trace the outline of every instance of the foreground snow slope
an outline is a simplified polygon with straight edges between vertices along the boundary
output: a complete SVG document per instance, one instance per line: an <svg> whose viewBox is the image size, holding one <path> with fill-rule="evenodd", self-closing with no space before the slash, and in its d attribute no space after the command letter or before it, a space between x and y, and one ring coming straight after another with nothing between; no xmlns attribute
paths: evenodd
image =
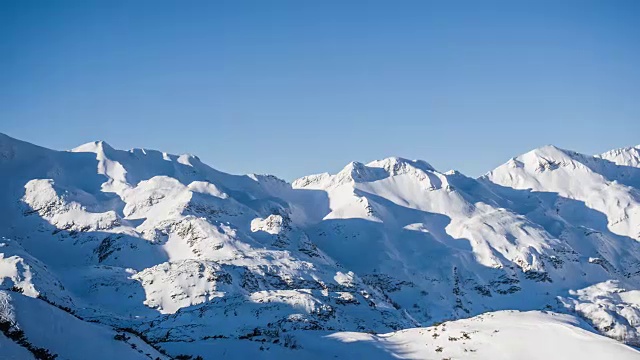
<svg viewBox="0 0 640 360"><path fill-rule="evenodd" d="M88 143L68 152L50 150L0 135L0 289L6 289L18 312L41 305L105 330L140 334L145 342L172 355L251 348L260 356L294 352L310 356L319 333L386 333L501 310L550 310L575 314L603 334L631 345L640 345L640 172L637 148L620 149L595 157L546 146L515 158L477 180L454 171L441 173L425 162L392 157L367 164L350 163L338 174L311 175L289 184L272 176L254 175L240 176L221 173L190 155L173 155L147 149L117 150L102 142ZM40 336L25 324L25 335L38 341L37 346L63 352L56 337ZM380 338L358 335L362 341L340 345L350 350L371 343L387 345ZM26 349L10 339L0 337L0 344L13 354Z"/></svg>
<svg viewBox="0 0 640 360"><path fill-rule="evenodd" d="M539 360L546 359L640 359L640 352L613 340L597 335L582 321L572 316L553 313L500 311L481 315L472 318L447 322L429 328L415 328L377 335L353 332L312 332L296 334L300 349L296 351L296 356L305 359L480 359L484 360L511 359ZM228 358L233 359L253 358L278 359L290 356L291 352L268 343L249 345L237 340L199 341L191 346L192 354L205 354L204 359ZM167 349L184 349L180 344L169 343Z"/></svg>
<svg viewBox="0 0 640 360"><path fill-rule="evenodd" d="M89 357L93 359L145 359L166 358L133 334L122 332L123 338L117 338L118 332L103 326L83 321L54 306L40 300L30 298L13 292L0 291L0 322L10 324L10 332L18 330L24 332L26 340L32 346L48 350L51 356L57 355L59 359L81 359ZM7 343L7 352L0 348L1 354L6 354L7 358L24 359L33 358L33 354L29 354L23 347L16 347L14 343L9 345L4 333L2 343Z"/></svg>

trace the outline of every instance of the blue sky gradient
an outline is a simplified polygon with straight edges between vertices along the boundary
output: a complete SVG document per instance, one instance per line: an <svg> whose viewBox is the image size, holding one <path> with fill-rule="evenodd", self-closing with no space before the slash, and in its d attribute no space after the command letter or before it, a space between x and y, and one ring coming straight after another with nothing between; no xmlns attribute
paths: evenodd
<svg viewBox="0 0 640 360"><path fill-rule="evenodd" d="M339 171L346 163L395 156L424 159L440 170L456 169L476 177L518 154L549 143L589 154L640 143L640 1L625 0L525 1L186 1L6 1L0 2L0 132L54 149L66 149L101 138L118 148L145 147L176 153L193 153L215 168L232 173L271 173L289 180L306 174Z"/></svg>

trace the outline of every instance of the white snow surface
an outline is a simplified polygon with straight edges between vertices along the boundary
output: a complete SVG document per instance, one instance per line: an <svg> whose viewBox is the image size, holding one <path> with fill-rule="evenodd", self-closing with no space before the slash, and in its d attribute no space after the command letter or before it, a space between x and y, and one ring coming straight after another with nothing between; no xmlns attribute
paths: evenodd
<svg viewBox="0 0 640 360"><path fill-rule="evenodd" d="M481 360L512 359L536 360L541 359L639 359L640 352L613 340L593 333L587 324L571 315L534 311L525 312L509 311L500 311L480 315L470 318L447 322L427 328L414 328L382 334L373 334L358 332L329 332L323 331L295 333L296 344L295 357L303 359L477 359ZM267 343L245 342L233 339L223 339L216 341L198 341L191 345L192 354L204 354L203 359L240 359L253 358L280 359L294 356L290 350ZM169 343L165 345L170 350L183 348L179 343Z"/></svg>
<svg viewBox="0 0 640 360"><path fill-rule="evenodd" d="M173 155L148 149L116 150L104 142L91 142L69 151L49 150L0 134L0 261L1 316L35 346L69 359L83 359L92 345L106 357L128 359L186 354L208 358L278 358L289 356L304 358L352 358L353 353L374 358L588 358L640 358L632 346L640 346L640 147L623 148L592 157L548 145L517 157L476 180L455 171L441 173L424 161L391 157L366 164L352 162L337 174L310 175L289 183L268 175L230 175L211 168L192 155ZM0 355L26 359L33 352L6 335L0 335ZM433 337L446 320L448 334ZM41 318L51 319L46 326L37 326ZM463 331L471 337L455 340Z"/></svg>

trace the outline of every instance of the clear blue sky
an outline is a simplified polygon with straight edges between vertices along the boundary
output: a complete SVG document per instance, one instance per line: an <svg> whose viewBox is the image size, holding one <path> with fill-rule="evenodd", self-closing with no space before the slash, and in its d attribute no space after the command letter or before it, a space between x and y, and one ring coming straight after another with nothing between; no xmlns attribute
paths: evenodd
<svg viewBox="0 0 640 360"><path fill-rule="evenodd" d="M423 159L443 171L453 168L476 177L518 154L549 143L589 154L640 143L640 0L511 1L279 1L19 1L0 1L0 132L48 147L66 149L101 138L118 148L147 147L175 153L193 153L215 168L232 173L271 173L287 179L322 171L336 172L352 159L364 162L393 155Z"/></svg>

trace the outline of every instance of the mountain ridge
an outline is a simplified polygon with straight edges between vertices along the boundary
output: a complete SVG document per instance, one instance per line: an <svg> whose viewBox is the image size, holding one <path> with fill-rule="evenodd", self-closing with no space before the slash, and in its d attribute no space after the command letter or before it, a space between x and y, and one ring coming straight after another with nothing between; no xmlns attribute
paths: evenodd
<svg viewBox="0 0 640 360"><path fill-rule="evenodd" d="M632 345L640 345L640 302L635 292L640 288L640 177L637 147L618 149L593 157L547 145L516 157L475 180L456 171L439 172L425 161L391 157L366 163L352 162L334 176L327 173L303 177L290 183L270 175L230 175L211 168L192 155L173 155L150 149L117 150L101 141L87 143L69 151L50 150L0 134L0 172L9 176L0 177L1 231L0 290L42 299L80 319L113 329L124 329L171 356L191 351L187 343L213 344L218 339L271 344L267 352L293 351L296 336L301 341L315 331L390 332L503 310L549 310L576 315L602 334ZM30 301L15 300L18 306L32 306Z"/></svg>

